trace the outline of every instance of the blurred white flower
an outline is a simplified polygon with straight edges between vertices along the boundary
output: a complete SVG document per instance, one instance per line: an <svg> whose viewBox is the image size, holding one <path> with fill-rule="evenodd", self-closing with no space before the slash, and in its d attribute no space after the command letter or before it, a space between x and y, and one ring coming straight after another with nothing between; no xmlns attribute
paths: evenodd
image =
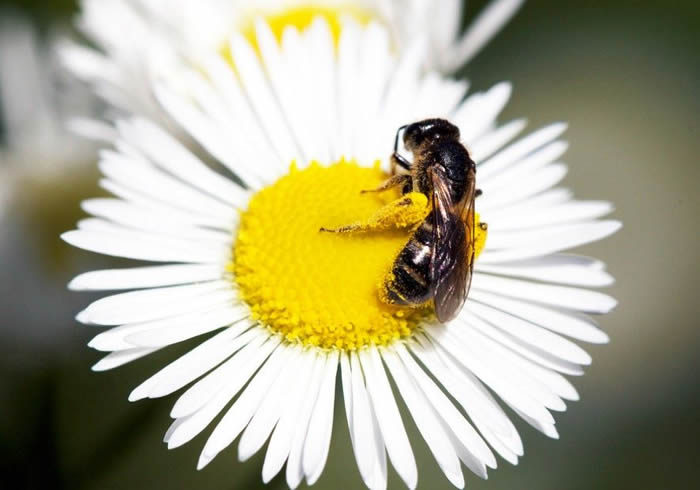
<svg viewBox="0 0 700 490"><path fill-rule="evenodd" d="M205 54L224 47L231 32L236 30L252 34L255 19L264 16L281 37L285 23L300 28L307 27L316 15L325 18L335 31L342 19L350 17L362 22L375 21L381 23L391 32L393 46L402 52L419 39L424 39L427 51L422 63L427 68L451 72L461 67L480 51L484 46L518 10L524 0L493 0L464 32L460 32L463 0L306 0L152 0L83 0L78 26L101 51L68 42L62 48L65 61L81 78L94 84L98 93L113 105L128 112L147 114L164 122L162 114L151 93L150 82L157 73L181 57L195 64Z"/></svg>
<svg viewBox="0 0 700 490"><path fill-rule="evenodd" d="M152 266L89 272L73 279L72 290L135 290L98 299L77 316L82 323L110 328L95 337L89 346L108 353L93 369L112 369L188 339L211 336L135 388L130 400L166 396L188 386L171 411L174 420L164 439L170 448L179 447L213 425L198 464L201 469L239 437L238 457L246 461L268 443L262 473L267 482L285 467L288 486L317 482L325 466L331 441L337 377L341 377L345 413L359 471L369 489L386 488L388 460L409 488L417 486L418 469L397 404L402 401L448 480L461 489L465 485L462 464L481 477L498 465L494 452L515 465L523 452L521 437L494 395L536 429L551 437L559 437L551 411L564 411L579 395L564 375L581 375L592 358L573 340L604 344L608 338L589 315L607 313L617 303L610 296L588 289L609 285L613 280L600 261L564 253L567 249L607 237L621 227L618 221L598 219L612 211L611 203L574 201L569 191L558 187L568 168L559 160L568 147L560 138L567 125L557 122L516 140L526 124L521 119L500 125L496 119L512 93L508 82L467 96L467 84L424 70L425 52L415 46L397 52L383 24L346 21L336 38L329 20L316 18L306 30L287 29L280 43L271 23L258 19L251 33L234 32L229 41L189 62L161 70L155 83L144 82L140 93L153 94L152 103L181 129L175 133L136 112L118 123L114 149L101 152L102 186L117 197L84 201L84 209L92 215L62 237L71 244L97 253L156 263ZM345 224L372 214L383 202L358 191L378 184L386 176L397 127L430 116L447 118L460 128L462 140L477 163L478 212L489 224L488 239L476 262L472 287L465 306L454 321L438 325L422 310L403 309L380 301L377 285L410 236L340 236L319 233L320 226ZM207 156L204 161L182 144L180 130L196 140ZM111 19L123 45L133 47L124 19ZM205 162L218 162L225 175L211 169Z"/></svg>
<svg viewBox="0 0 700 490"><path fill-rule="evenodd" d="M69 127L69 119L74 119L73 124L97 139L111 138L112 130L103 124L80 121L79 116L98 118L102 104L94 97L86 86L64 70L52 46L52 40L58 36L53 34L46 40L40 38L33 25L25 18L14 14L4 13L0 18L0 132L0 205L10 200L17 185L26 177L51 178L62 174L68 168L94 161L96 148L95 144L71 131Z"/></svg>

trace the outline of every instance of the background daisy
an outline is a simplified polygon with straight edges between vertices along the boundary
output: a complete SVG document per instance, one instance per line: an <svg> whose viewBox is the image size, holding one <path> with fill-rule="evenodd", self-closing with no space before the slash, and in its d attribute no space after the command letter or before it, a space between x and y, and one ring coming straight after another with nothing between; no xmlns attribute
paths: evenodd
<svg viewBox="0 0 700 490"><path fill-rule="evenodd" d="M448 71L457 70L481 50L484 46L518 10L523 0L495 0L485 7L465 32L461 34L462 0L442 0L436 15L430 12L434 2L423 0L400 1L388 0L328 0L309 2L298 0L265 0L256 2L223 0L188 1L139 0L128 2L117 0L84 0L77 24L83 33L97 46L98 50L79 44L66 43L62 48L64 61L75 74L94 85L96 92L116 107L132 113L142 113L165 121L150 91L150 84L155 73L181 56L195 65L205 54L224 48L232 29L241 31L254 40L254 22L257 17L266 18L280 38L284 27L289 24L305 29L315 16L322 16L328 21L335 38L344 17L365 23L371 20L382 24L389 30L391 43L400 50L407 49L418 37L425 40L428 54L424 59L424 65ZM131 26L128 38L123 35L122 25Z"/></svg>
<svg viewBox="0 0 700 490"><path fill-rule="evenodd" d="M224 329L141 384L129 395L131 400L167 395L202 377L178 399L171 415L176 419L164 438L170 447L179 447L213 424L197 466L204 467L240 435L239 458L247 460L269 440L262 475L267 482L286 465L287 485L314 484L323 471L331 439L336 377L342 370L343 400L360 474L370 489L387 486L387 459L410 489L418 483L417 467L388 379L394 380L411 416L447 478L457 487L464 487L461 463L482 477L497 464L493 451L515 464L523 450L517 431L485 386L532 426L551 437L559 437L549 410L561 411L579 395L562 374L579 375L591 357L566 337L598 344L608 338L585 313L607 313L616 303L610 296L576 287L608 285L613 281L598 261L559 254L566 249L608 236L620 227L617 221L596 221L612 209L607 202L573 202L568 191L552 188L563 178L567 167L556 162L568 146L558 140L566 125L552 124L511 143L525 125L518 120L497 127L495 120L510 95L510 85L501 84L463 100L467 85L422 72L420 46L395 60L388 32L376 23L364 28L348 22L339 37L337 56L330 24L320 18L305 32L288 31L280 46L267 23L256 22L256 47L236 33L229 43L235 71L219 51L202 59L199 71L186 66L162 77L153 92L167 113L246 187L242 187L213 172L165 130L140 117L119 123L115 150L102 152L103 186L118 198L85 202L84 209L95 216L63 236L70 244L105 254L177 265L86 273L70 283L75 290L148 289L100 299L77 316L82 323L116 327L95 337L90 346L110 353L93 368L105 371L179 342ZM397 126L430 116L444 116L460 126L462 137L479 165L480 213L490 224L489 239L478 261L469 301L458 319L444 327L378 306L384 328L371 319L366 327L353 305L333 306L362 288L319 287L329 277L338 285L364 273L353 259L333 257L345 246L318 234L325 219L343 220L343 204L358 198L366 170L340 163L325 169L310 164L355 161L366 168L379 159L385 169ZM372 293L376 287L376 271L368 271L365 281ZM367 260L379 242L369 240L363 251ZM279 181L292 161L298 169ZM358 295L361 310L373 308ZM279 217L279 227L267 223Z"/></svg>
<svg viewBox="0 0 700 490"><path fill-rule="evenodd" d="M75 127L81 127L94 138L111 138L110 130L98 123L88 124L77 118L96 118L100 113L100 105L81 84L61 68L51 41L41 39L28 19L10 11L3 11L0 21L0 125L3 129L3 139L0 148L0 170L2 177L0 184L0 203L11 201L13 192L20 187L53 180L80 165L91 161L96 151L95 144L69 130L69 119L75 118ZM55 26L48 36L55 40L59 34Z"/></svg>

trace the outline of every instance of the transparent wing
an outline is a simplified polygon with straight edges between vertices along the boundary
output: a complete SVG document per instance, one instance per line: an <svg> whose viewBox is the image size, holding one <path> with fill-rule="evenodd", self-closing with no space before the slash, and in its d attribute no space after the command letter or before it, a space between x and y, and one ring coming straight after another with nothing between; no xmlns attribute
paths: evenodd
<svg viewBox="0 0 700 490"><path fill-rule="evenodd" d="M431 278L435 288L434 298L436 314L440 322L446 322L454 318L465 303L471 282L474 259L474 203L475 185L474 170L467 176L468 188L463 199L456 204L452 200L447 183L447 178L442 167L435 166L427 169L433 185L432 199L434 220L431 271Z"/></svg>

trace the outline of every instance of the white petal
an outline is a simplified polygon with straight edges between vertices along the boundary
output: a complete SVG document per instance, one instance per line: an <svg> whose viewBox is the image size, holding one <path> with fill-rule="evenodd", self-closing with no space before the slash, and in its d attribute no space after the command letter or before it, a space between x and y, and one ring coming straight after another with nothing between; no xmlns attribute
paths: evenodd
<svg viewBox="0 0 700 490"><path fill-rule="evenodd" d="M520 133L525 127L527 123L524 119L518 119L509 122L485 134L473 142L468 142L468 149L475 162L480 162L491 156Z"/></svg>
<svg viewBox="0 0 700 490"><path fill-rule="evenodd" d="M506 417L499 405L484 385L469 372L458 365L444 350L434 347L432 342L427 338L422 340L431 347L425 347L425 353L436 355L438 361L451 373L464 383L473 385L490 404L493 411L501 413L505 418L506 428L505 432L501 431L490 422L468 410L471 418L489 444L511 463L517 464L518 456L524 455L524 447L517 431L510 420Z"/></svg>
<svg viewBox="0 0 700 490"><path fill-rule="evenodd" d="M318 367L314 367L314 372L318 374L309 381L307 392L297 418L294 435L291 441L289 455L287 462L286 473L286 481L291 490L299 486L304 476L303 465L303 451L313 410L319 395L323 378L325 359L318 355L313 361Z"/></svg>
<svg viewBox="0 0 700 490"><path fill-rule="evenodd" d="M226 386L235 394L240 390L279 343L276 339L270 339L263 329L254 327L231 342L227 349L229 353L236 353L213 363L205 359L205 363L210 368L218 365L217 367L190 387L179 397L171 411L171 416L175 418L181 418L189 415L202 408L219 392ZM223 359L227 359L223 363L219 364Z"/></svg>
<svg viewBox="0 0 700 490"><path fill-rule="evenodd" d="M176 342L178 337L203 328L209 326L214 330L218 326L230 325L246 316L248 312L239 308L235 308L226 303L216 305L207 305L201 308L195 308L187 313L176 316L141 322L127 324L112 328L94 337L88 345L96 350L111 351L130 349L136 347L154 347L165 346Z"/></svg>
<svg viewBox="0 0 700 490"><path fill-rule="evenodd" d="M181 209L202 214L216 216L229 221L234 221L236 217L235 207L224 203L167 174L151 164L143 157L138 157L110 151L102 151L99 167L105 177L123 185L132 190L169 204L177 210Z"/></svg>
<svg viewBox="0 0 700 490"><path fill-rule="evenodd" d="M517 186L509 186L492 192L487 189L484 190L484 194L479 199L479 212L487 216L493 211L497 211L505 207L526 203L528 199L532 198L558 184L565 176L567 172L567 167L563 164L551 164L546 167L533 172L519 181Z"/></svg>
<svg viewBox="0 0 700 490"><path fill-rule="evenodd" d="M348 157L352 154L353 149L352 145L355 135L355 131L358 127L358 120L361 104L359 98L360 94L357 88L360 83L358 64L359 65L360 34L358 26L352 22L348 22L342 31L338 43L337 53L338 73L338 102L339 118L337 122L339 154Z"/></svg>
<svg viewBox="0 0 700 490"><path fill-rule="evenodd" d="M251 338L250 334L241 335L243 329L240 325L226 329L169 364L135 388L128 397L131 402L148 397L153 398L165 396L178 390L206 373L230 356L239 349L249 343Z"/></svg>
<svg viewBox="0 0 700 490"><path fill-rule="evenodd" d="M450 482L458 488L464 488L464 479L460 465L460 461L450 440L433 410L422 393L418 391L413 381L409 376L397 354L390 349L383 351L382 356L387 365L405 403L415 423L440 467Z"/></svg>
<svg viewBox="0 0 700 490"><path fill-rule="evenodd" d="M220 266L208 265L195 265L171 265L95 271L84 273L76 277L69 283L68 288L77 291L90 291L150 288L218 280L223 276Z"/></svg>
<svg viewBox="0 0 700 490"><path fill-rule="evenodd" d="M383 366L379 355L374 348L369 348L360 352L360 359L365 375L367 387L388 454L392 464L401 478L411 490L415 489L417 484L417 469L414 456Z"/></svg>
<svg viewBox="0 0 700 490"><path fill-rule="evenodd" d="M489 4L469 26L463 37L459 41L447 61L447 70L451 71L455 70L466 63L476 55L498 32L512 17L518 11L524 0L494 0Z"/></svg>
<svg viewBox="0 0 700 490"><path fill-rule="evenodd" d="M302 151L302 161L306 162L314 155L313 146L314 135L311 130L313 123L309 113L309 107L304 105L304 87L298 86L303 83L305 67L298 65L294 66L288 61L290 57L288 52L282 57L279 44L268 24L263 19L257 19L255 24L256 36L262 62L269 80L271 92L275 94L284 118L289 124L290 130L294 135ZM284 31L283 44L288 51L291 43L297 46L300 42L300 34L296 28L289 26ZM287 69L299 70L292 75Z"/></svg>
<svg viewBox="0 0 700 490"><path fill-rule="evenodd" d="M486 321L491 325L519 339L524 343L540 349L564 360L581 365L589 365L592 360L589 354L575 344L560 336L517 317L493 308L475 302L470 304L469 312Z"/></svg>
<svg viewBox="0 0 700 490"><path fill-rule="evenodd" d="M607 215L614 209L611 203L600 201L574 201L538 209L531 209L521 204L514 209L508 208L492 211L488 214L489 232L530 228L567 223L573 223L592 220Z"/></svg>
<svg viewBox="0 0 700 490"><path fill-rule="evenodd" d="M531 244L527 246L521 246L504 250L489 250L488 246L479 258L480 263L491 264L523 260L546 255L596 241L611 235L621 228L621 223L617 221L601 221L588 224L583 227L563 229L558 235L550 234L548 242Z"/></svg>
<svg viewBox="0 0 700 490"><path fill-rule="evenodd" d="M351 368L350 360L351 356L349 353L343 353L340 358L343 394L347 421L353 450L359 471L366 486L370 487L372 483L372 473L375 464L374 460L376 452L374 448L374 439L372 431L371 413L359 363L353 355L355 367Z"/></svg>
<svg viewBox="0 0 700 490"><path fill-rule="evenodd" d="M264 445L287 406L286 401L289 397L289 386L298 374L299 367L301 366L300 351L299 347L291 347L291 352L287 362L260 404L260 409L256 411L248 425L241 436L238 447L238 456L240 461L246 461L251 457Z"/></svg>
<svg viewBox="0 0 700 490"><path fill-rule="evenodd" d="M600 292L570 287L541 284L525 281L474 273L472 287L477 290L495 293L504 296L580 311L594 313L608 313L617 303L615 299Z"/></svg>
<svg viewBox="0 0 700 490"><path fill-rule="evenodd" d="M330 441L333 424L333 418L336 377L338 369L338 357L337 352L330 352L327 357L319 394L312 416L313 423L310 424L303 451L303 468L309 485L315 484L322 472L326 462L330 445Z"/></svg>
<svg viewBox="0 0 700 490"><path fill-rule="evenodd" d="M141 232L130 232L110 233L80 230L63 233L60 237L68 243L79 248L106 255L141 260L157 262L216 263L224 262L230 254L230 248L217 245L205 245L191 241L146 234Z"/></svg>
<svg viewBox="0 0 700 490"><path fill-rule="evenodd" d="M387 462L387 455L383 438L382 433L379 427L379 422L375 411L370 403L370 409L372 417L372 428L371 432L374 436L374 442L373 447L375 462L373 469L371 485L368 485L371 490L386 490L387 486L388 471Z"/></svg>
<svg viewBox="0 0 700 490"><path fill-rule="evenodd" d="M444 422L444 426L448 428L448 434L453 437L470 455L468 460L463 462L473 469L476 462L478 469L477 474L485 473L484 464L496 469L496 460L485 443L469 423L440 389L419 366L403 346L398 346L397 352L406 368L434 410Z"/></svg>
<svg viewBox="0 0 700 490"><path fill-rule="evenodd" d="M440 359L431 343L427 341L428 347L415 343L411 345L411 349L431 374L444 386L446 391L460 404L472 420L480 419L486 422L496 433L508 435L511 429L511 424L502 409L480 390L476 380L466 376L459 376L463 371L450 370Z"/></svg>
<svg viewBox="0 0 700 490"><path fill-rule="evenodd" d="M157 328L131 334L126 337L126 342L141 347L158 347L171 345L240 322L248 317L250 311L244 306L234 307L230 305L198 312L194 314L180 317L165 328ZM242 328L247 328L247 322L244 322Z"/></svg>
<svg viewBox="0 0 700 490"><path fill-rule="evenodd" d="M544 382L522 369L522 363L526 361L520 356L473 328L452 329L453 337L464 344L468 343L484 357L491 370L499 375L509 383L517 386L524 393L538 404L548 409L558 411L563 411L567 408L565 404ZM548 423L554 423L554 419L549 412L543 411L543 417L536 418ZM465 325L470 325L481 320L471 316L465 320Z"/></svg>
<svg viewBox="0 0 700 490"><path fill-rule="evenodd" d="M222 418L208 439L201 454L198 464L198 469L203 468L221 451L233 442L249 422L266 394L279 374L279 372L289 359L290 349L284 347L276 349L260 370L253 378L240 396Z"/></svg>
<svg viewBox="0 0 700 490"><path fill-rule="evenodd" d="M332 152L338 146L335 137L334 127L337 120L336 73L335 43L328 24L323 18L318 18L313 21L311 27L306 31L307 43L307 48L311 50L311 57L305 51L301 51L298 56L306 59L311 65L309 72L316 84L307 83L311 99L316 101L317 111L317 134L319 153L317 157L320 161L332 161L335 157Z"/></svg>
<svg viewBox="0 0 700 490"><path fill-rule="evenodd" d="M231 289L231 284L226 281L218 280L203 283L128 292L106 297L92 303L85 309L85 316L91 323L103 325L115 325L153 320L172 316L206 306L224 303L235 294Z"/></svg>
<svg viewBox="0 0 700 490"><path fill-rule="evenodd" d="M568 148L569 144L561 140L557 140L542 147L496 174L492 174L490 178L480 178L479 186L489 192L504 188L504 187L518 185L521 179L533 172L546 166L552 163L564 154Z"/></svg>
<svg viewBox="0 0 700 490"><path fill-rule="evenodd" d="M563 312L527 302L506 298L495 294L478 291L474 291L470 293L470 299L476 300L549 329L580 340L593 343L606 343L609 339L606 333L597 328L596 322L589 318L568 312Z"/></svg>
<svg viewBox="0 0 700 490"><path fill-rule="evenodd" d="M214 215L204 214L172 205L169 201L164 201L157 195L152 196L142 191L134 191L130 187L108 179L100 179L99 186L114 195L141 208L147 209L162 214L169 214L174 218L184 223L191 225L199 225L230 232L234 228L237 221L236 217L222 217Z"/></svg>
<svg viewBox="0 0 700 490"><path fill-rule="evenodd" d="M146 356L158 350L158 348L135 348L133 349L113 352L104 357L92 367L92 371L103 371L112 369Z"/></svg>
<svg viewBox="0 0 700 490"><path fill-rule="evenodd" d="M290 163L295 160L302 161L298 148L294 141L283 115L275 101L275 97L270 88L259 61L259 57L247 41L240 34L233 34L230 44L231 52L236 64L242 85L245 89L250 101L267 133L273 136L270 141L276 149L282 160Z"/></svg>
<svg viewBox="0 0 700 490"><path fill-rule="evenodd" d="M542 146L553 141L561 135L566 129L567 125L563 123L553 123L538 130L521 139L504 150L479 165L477 171L480 180L487 180L493 175L536 150Z"/></svg>
<svg viewBox="0 0 700 490"><path fill-rule="evenodd" d="M375 154L377 145L386 141L379 142L378 139L384 136L379 128L377 117L380 113L388 79L391 75L394 65L394 57L391 51L391 42L388 32L376 22L372 22L361 35L361 43L357 71L357 83L356 92L362 95L362 106L355 109L357 119L355 123L356 129L352 143L352 153L360 162L367 163L373 162L379 156L383 158L384 154Z"/></svg>
<svg viewBox="0 0 700 490"><path fill-rule="evenodd" d="M213 156L233 172L247 187L258 188L264 183L259 176L244 164L235 165L239 160L234 160L234 154L230 142L224 139L221 126L204 114L191 103L164 82L160 82L154 86L154 92L158 100L172 118L176 121Z"/></svg>
<svg viewBox="0 0 700 490"><path fill-rule="evenodd" d="M553 371L537 363L530 360L524 356L520 356L510 350L506 349L498 342L491 338L481 329L482 334L480 338L495 354L500 356L508 363L513 365L524 374L535 380L557 396L569 399L577 399L578 395L573 387L564 377ZM470 317L469 323L473 325L481 323L477 318ZM564 409L561 406L557 407L549 407L555 409Z"/></svg>
<svg viewBox="0 0 700 490"><path fill-rule="evenodd" d="M482 94L475 94L470 96L455 113L452 118L454 123L460 128L461 138L468 145L478 139L493 123L500 112L508 101L512 92L512 85L507 82L501 82Z"/></svg>
<svg viewBox="0 0 700 490"><path fill-rule="evenodd" d="M473 328L487 336L521 356L545 367L568 375L579 376L583 374L583 370L580 365L567 361L563 360L540 349L527 344L509 335L482 322L470 322L466 328Z"/></svg>
<svg viewBox="0 0 700 490"><path fill-rule="evenodd" d="M234 236L228 231L209 230L194 226L179 219L172 213L162 213L117 199L106 199L105 198L84 200L81 206L87 213L106 219L105 223L112 223L112 227L102 230L119 232L126 227L128 231L139 230L155 236L163 235L167 237L210 243L219 243L230 247ZM99 231L93 227L92 231ZM82 225L79 229L85 229Z"/></svg>
<svg viewBox="0 0 700 490"><path fill-rule="evenodd" d="M236 373L237 376L215 393L212 398L206 401L201 409L185 417L177 419L168 430L164 439L170 449L176 448L188 442L208 426L232 399L251 377L253 372L262 364L269 354L272 347L278 344L267 342L260 351L254 353L257 357L249 357L251 366L246 365L246 373Z"/></svg>
<svg viewBox="0 0 700 490"><path fill-rule="evenodd" d="M602 263L579 256L563 254L554 254L552 255L498 265L476 265L476 271L542 281L579 286L598 287L608 286L614 283L613 277L605 271Z"/></svg>
<svg viewBox="0 0 700 490"><path fill-rule="evenodd" d="M549 437L554 439L558 439L559 435L554 424L545 423L539 420L534 419L526 415L519 412L517 408L511 407L524 420L533 427L541 432L545 435Z"/></svg>
<svg viewBox="0 0 700 490"><path fill-rule="evenodd" d="M432 328L426 331L433 341L452 356L452 358L470 372L478 377L504 400L510 404L519 408L523 413L532 414L532 418L552 423L554 419L541 403L534 400L530 394L525 391L521 385L515 383L513 379L507 377L511 372L505 374L496 364L499 359L487 359L485 354L477 351L457 338L446 329Z"/></svg>
<svg viewBox="0 0 700 490"><path fill-rule="evenodd" d="M255 162L268 167L281 173L287 170L290 162L284 161L275 152L270 143L270 136L260 124L243 92L238 79L228 62L218 54L203 58L202 62L207 72L210 81L226 105L225 109L231 116L228 122L231 127L231 132L239 136L235 141L239 154L243 160L238 163L245 165L246 161ZM246 166L245 170L246 174L253 171Z"/></svg>
<svg viewBox="0 0 700 490"><path fill-rule="evenodd" d="M269 442L262 471L262 480L267 483L278 474L289 455L294 435L297 428L299 414L305 399L309 386L316 386L320 383L322 363L316 361L316 353L307 351L302 353L302 361L295 376L295 381L290 385L288 397L285 407L280 419L275 428Z"/></svg>
<svg viewBox="0 0 700 490"><path fill-rule="evenodd" d="M129 123L123 122L118 126L129 142L135 144L154 162L164 169L186 182L190 183L205 192L232 206L240 207L247 201L248 197L243 189L229 180L211 170L200 160L168 133L148 120L141 118L134 118Z"/></svg>
<svg viewBox="0 0 700 490"><path fill-rule="evenodd" d="M548 243L554 241L561 241L572 243L584 244L592 241L590 237L594 237L601 228L601 225L607 223L604 221L596 221L575 224L571 224L507 231L498 231L494 233L490 233L488 239L488 245L490 250L524 247L532 247L542 242Z"/></svg>

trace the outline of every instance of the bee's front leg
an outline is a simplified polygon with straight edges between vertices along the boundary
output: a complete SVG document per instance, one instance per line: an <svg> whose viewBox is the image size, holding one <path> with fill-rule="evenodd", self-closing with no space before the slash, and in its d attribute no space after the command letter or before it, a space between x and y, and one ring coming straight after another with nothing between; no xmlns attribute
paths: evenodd
<svg viewBox="0 0 700 490"><path fill-rule="evenodd" d="M402 186L402 187L411 182L411 176L407 174L402 174L398 175L394 175L388 179L382 184L378 187L374 189L368 190L362 190L360 191L362 194L376 192L383 192L392 188Z"/></svg>
<svg viewBox="0 0 700 490"><path fill-rule="evenodd" d="M367 227L367 224L359 223L355 223L353 224L347 225L336 228L328 228L322 227L318 230L321 232L334 233L351 233L359 231L366 231Z"/></svg>
<svg viewBox="0 0 700 490"><path fill-rule="evenodd" d="M320 232L341 233L376 232L401 229L407 229L415 226L422 222L429 212L428 197L421 193L413 192L401 197L379 209L371 216L367 220L346 225L336 228L320 228Z"/></svg>

